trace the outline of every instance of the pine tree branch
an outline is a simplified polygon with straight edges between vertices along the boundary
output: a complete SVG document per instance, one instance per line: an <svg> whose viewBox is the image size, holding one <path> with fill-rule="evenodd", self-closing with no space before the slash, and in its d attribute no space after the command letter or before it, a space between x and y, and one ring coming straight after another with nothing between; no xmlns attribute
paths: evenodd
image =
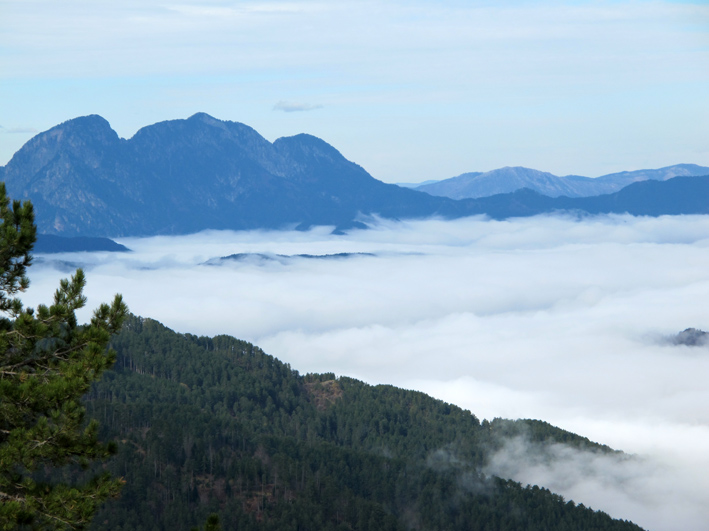
<svg viewBox="0 0 709 531"><path fill-rule="evenodd" d="M10 501L15 501L20 503L25 504L27 503L26 499L21 497L11 495L0 491L0 498Z"/></svg>

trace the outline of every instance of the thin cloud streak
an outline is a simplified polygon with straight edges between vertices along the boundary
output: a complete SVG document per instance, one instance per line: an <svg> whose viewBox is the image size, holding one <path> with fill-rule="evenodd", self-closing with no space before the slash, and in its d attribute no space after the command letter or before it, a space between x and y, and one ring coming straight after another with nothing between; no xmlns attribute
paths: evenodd
<svg viewBox="0 0 709 531"><path fill-rule="evenodd" d="M0 126L0 131L9 134L35 134L39 132L37 129L30 127L9 127Z"/></svg>
<svg viewBox="0 0 709 531"><path fill-rule="evenodd" d="M6 131L7 133L14 134L35 134L39 132L39 131L33 128L17 127L19 128L11 128Z"/></svg>
<svg viewBox="0 0 709 531"><path fill-rule="evenodd" d="M273 110L278 110L286 112L300 112L321 109L324 105L317 104L313 104L294 102L280 100L274 105Z"/></svg>
<svg viewBox="0 0 709 531"><path fill-rule="evenodd" d="M642 218L607 216L578 221L554 216L496 222L473 218L450 222L438 220L398 223L381 220L369 230L334 237L326 227L307 232L208 232L190 236L120 240L135 252L116 256L102 253L43 257L87 264L89 309L121 291L134 313L155 318L178 331L210 335L226 333L255 343L302 372L329 372L423 391L471 410L481 418L538 418L643 458L624 465L561 452L565 466L523 465L513 458L521 449L499 456L496 470L522 481L539 482L574 500L656 530L684 529L700 531L709 519L709 479L696 471L708 469L709 404L709 347L671 346L665 338L688 327L709 329L706 305L709 295L709 216ZM375 253L338 260L292 259L282 262L234 262L219 266L202 265L211 258L237 253L328 254L343 253ZM34 267L27 303L48 300L62 274L47 263Z"/></svg>

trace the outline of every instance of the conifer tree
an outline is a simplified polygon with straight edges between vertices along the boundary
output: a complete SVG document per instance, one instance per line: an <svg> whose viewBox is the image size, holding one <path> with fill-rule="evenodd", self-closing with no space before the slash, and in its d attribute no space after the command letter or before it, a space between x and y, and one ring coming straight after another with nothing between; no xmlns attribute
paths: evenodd
<svg viewBox="0 0 709 531"><path fill-rule="evenodd" d="M209 515L205 524L204 531L221 531L222 529L219 516L216 512ZM189 531L200 531L200 527L192 527Z"/></svg>
<svg viewBox="0 0 709 531"><path fill-rule="evenodd" d="M26 269L31 263L31 251L36 238L33 207L30 202L8 201L4 183L0 183L0 529L81 529L87 526L99 505L108 498L118 494L124 480L100 473L79 484L61 483L39 479L52 476L47 473L58 467L78 465L86 469L92 461L106 457L115 451L115 444L102 444L97 440L98 425L96 421L84 422L85 409L80 401L91 385L115 361L115 353L105 351L110 337L119 330L128 309L118 294L111 305L103 304L95 311L89 324L80 326L74 313L87 302L84 296L85 276L80 268L69 280L62 280L51 305L40 305L36 309L24 308L17 295L29 286Z"/></svg>

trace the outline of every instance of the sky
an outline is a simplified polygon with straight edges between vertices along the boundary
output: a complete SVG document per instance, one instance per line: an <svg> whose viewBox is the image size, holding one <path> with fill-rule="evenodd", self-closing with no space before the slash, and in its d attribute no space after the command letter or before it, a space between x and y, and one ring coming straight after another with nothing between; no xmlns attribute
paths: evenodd
<svg viewBox="0 0 709 531"><path fill-rule="evenodd" d="M100 113L123 138L130 138L139 128L159 121L186 118L197 112L250 125L269 140L300 133L317 135L384 182L415 182L520 165L560 175L575 174L593 177L617 171L655 168L681 163L709 164L709 6L704 2L621 0L609 1L401 1L345 0L335 3L316 0L273 1L69 0L0 0L0 165L6 164L17 150L35 134L74 117Z"/></svg>
<svg viewBox="0 0 709 531"><path fill-rule="evenodd" d="M419 390L472 411L479 418L537 418L631 454L634 458L601 457L560 446L543 450L522 439L510 440L488 465L487 472L546 487L580 503L635 522L652 531L705 531L709 516L709 347L672 346L667 338L691 326L709 331L709 216L666 216L658 218L607 216L583 220L541 216L500 222L474 218L451 221L380 222L369 229L335 237L327 227L304 232L206 232L191 236L121 239L134 252L46 255L29 271L32 284L23 300L30 306L49 301L61 278L79 264L86 266L88 305L80 320L88 320L89 311L121 292L133 313L157 319L177 332L205 335L228 334L254 343L301 372L335 372L374 384L383 383ZM294 259L203 265L210 259L238 253L312 254L365 253L338 260Z"/></svg>

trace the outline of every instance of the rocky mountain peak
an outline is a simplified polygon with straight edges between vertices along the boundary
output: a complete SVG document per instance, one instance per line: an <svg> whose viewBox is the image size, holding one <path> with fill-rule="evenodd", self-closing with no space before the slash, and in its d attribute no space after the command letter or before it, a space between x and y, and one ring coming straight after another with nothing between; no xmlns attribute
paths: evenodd
<svg viewBox="0 0 709 531"><path fill-rule="evenodd" d="M89 167L97 167L108 151L115 150L121 141L117 134L106 120L98 115L89 115L69 120L35 136L26 143L13 157L6 167L5 179L9 187L20 177L13 169L23 167L23 174L35 174L39 172L53 161L73 159L81 159Z"/></svg>

